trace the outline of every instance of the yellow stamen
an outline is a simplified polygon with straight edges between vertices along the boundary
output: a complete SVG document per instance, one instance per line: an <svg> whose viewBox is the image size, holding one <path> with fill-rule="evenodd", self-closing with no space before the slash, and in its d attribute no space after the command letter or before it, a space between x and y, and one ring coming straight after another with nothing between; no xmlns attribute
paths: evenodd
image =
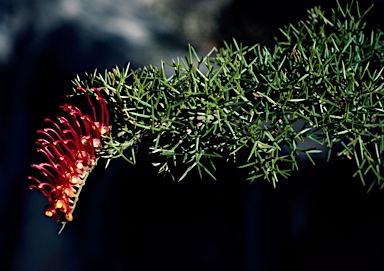
<svg viewBox="0 0 384 271"><path fill-rule="evenodd" d="M81 179L77 176L72 176L70 180L71 183L74 184L78 184L82 183Z"/></svg>
<svg viewBox="0 0 384 271"><path fill-rule="evenodd" d="M58 209L62 208L63 206L63 204L61 200L58 200L55 204L55 208Z"/></svg>
<svg viewBox="0 0 384 271"><path fill-rule="evenodd" d="M98 148L101 147L101 141L98 139L93 139L93 144L94 148Z"/></svg>
<svg viewBox="0 0 384 271"><path fill-rule="evenodd" d="M83 167L83 163L81 161L77 161L79 162L76 162L76 166L78 169L82 169Z"/></svg>
<svg viewBox="0 0 384 271"><path fill-rule="evenodd" d="M50 211L45 211L45 215L49 217L52 217L53 215L54 214Z"/></svg>
<svg viewBox="0 0 384 271"><path fill-rule="evenodd" d="M70 212L66 214L65 217L68 221L72 221L73 220L73 216L71 212Z"/></svg>

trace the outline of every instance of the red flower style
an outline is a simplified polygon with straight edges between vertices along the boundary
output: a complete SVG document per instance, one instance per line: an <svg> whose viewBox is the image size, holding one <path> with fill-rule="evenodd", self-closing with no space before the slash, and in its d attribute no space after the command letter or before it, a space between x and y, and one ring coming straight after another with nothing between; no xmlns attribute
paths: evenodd
<svg viewBox="0 0 384 271"><path fill-rule="evenodd" d="M102 149L102 138L109 134L109 115L106 102L102 97L100 92L96 87L90 90L97 93L97 99L100 105L100 119L97 118L96 108L94 106L88 93L85 89L78 87L77 90L84 92L92 109L93 117L82 113L78 107L66 104L60 107L65 112L69 114L69 118L58 117L58 123L48 118L44 120L51 124L52 128L46 128L42 130L38 130L37 133L43 135L36 143L38 147L37 151L43 153L46 157L48 162L37 164L32 164L31 167L36 168L46 177L46 181L42 181L30 175L28 178L37 182L37 185L31 185L29 189L38 189L48 199L49 203L44 210L46 216L53 217L57 222L73 220L73 211L78 198L78 195L87 175L88 175L95 165ZM65 216L65 220L61 217Z"/></svg>

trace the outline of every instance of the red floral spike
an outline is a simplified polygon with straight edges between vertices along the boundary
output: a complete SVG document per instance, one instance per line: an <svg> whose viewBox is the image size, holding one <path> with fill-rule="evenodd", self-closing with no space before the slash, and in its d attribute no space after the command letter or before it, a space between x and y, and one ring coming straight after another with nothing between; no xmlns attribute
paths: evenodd
<svg viewBox="0 0 384 271"><path fill-rule="evenodd" d="M48 200L48 204L44 209L44 213L49 217L53 217L57 222L69 221L73 220L73 213L82 185L84 185L85 179L96 164L97 159L101 156L103 137L108 135L110 131L109 122L109 115L106 102L102 97L100 92L96 87L90 90L97 94L96 98L100 106L100 117L98 118L96 109L87 91L79 86L77 89L85 94L92 110L93 116L83 114L80 109L74 106L66 104L60 107L65 113L69 114L69 118L59 116L57 122L50 119L44 120L52 126L36 132L44 138L39 138L36 143L38 147L37 151L43 153L46 157L48 162L37 164L32 164L31 167L38 169L47 180L42 181L32 176L27 177L36 182L36 185L31 185L29 189L38 189Z"/></svg>

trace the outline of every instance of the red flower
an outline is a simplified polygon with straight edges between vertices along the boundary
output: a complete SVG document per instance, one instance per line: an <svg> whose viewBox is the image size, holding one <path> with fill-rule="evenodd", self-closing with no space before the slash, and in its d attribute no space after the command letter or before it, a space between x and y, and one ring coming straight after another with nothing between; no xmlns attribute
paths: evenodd
<svg viewBox="0 0 384 271"><path fill-rule="evenodd" d="M90 90L97 93L97 99L100 105L100 118L97 117L96 109L94 106L88 93L85 89L78 87L77 90L84 92L92 109L93 117L83 114L80 109L74 106L66 104L60 107L64 112L68 113L69 117L58 117L58 123L48 118L44 120L52 127L36 131L43 136L36 143L38 147L37 151L43 153L46 157L48 161L40 164L32 164L31 167L36 168L43 174L46 180L42 181L30 175L28 178L37 182L37 185L31 185L29 189L39 189L48 200L49 204L45 207L44 211L47 216L52 217L57 221L63 221L63 215L68 222L73 220L73 211L79 195L80 189L84 183L86 177L96 164L97 160L101 154L103 137L109 134L109 116L107 106L105 101L102 97L100 92L96 87Z"/></svg>

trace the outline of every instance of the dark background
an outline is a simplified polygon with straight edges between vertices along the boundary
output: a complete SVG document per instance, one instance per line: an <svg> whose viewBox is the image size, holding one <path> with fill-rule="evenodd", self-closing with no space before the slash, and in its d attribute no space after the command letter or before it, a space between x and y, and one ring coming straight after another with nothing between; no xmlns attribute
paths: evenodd
<svg viewBox="0 0 384 271"><path fill-rule="evenodd" d="M353 169L348 161L333 159L331 163L324 163L324 154L317 157L318 164L315 168L302 159L300 171L287 180L281 180L276 189L264 181L256 181L249 186L245 174L232 165L219 165L217 181L191 176L180 183L159 177L144 156L139 153L139 164L133 167L116 158L105 171L101 165L94 170L81 194L73 220L61 235L56 235L60 225L43 215L44 197L37 191L30 191L27 176L35 173L29 164L41 162L34 143L37 138L36 130L44 127L44 118L59 115L58 106L66 101L66 95L71 92L71 80L78 74L125 66L129 61L133 69L150 64L158 65L162 59L166 61L185 56L188 42L202 54L206 53L214 46L221 46L223 40L230 41L232 37L247 44L261 43L270 46L280 27L307 17L306 9L320 4L326 9L337 6L335 1L291 1L201 0L197 1L113 0L0 0L0 89L1 93L0 120L0 270L23 271L53 270L57 271L98 270L378 270L384 270L384 215L383 211L384 193L376 189L368 194L358 179L351 178ZM363 9L375 1L375 7L367 19L372 26L382 25L383 0L359 1Z"/></svg>

